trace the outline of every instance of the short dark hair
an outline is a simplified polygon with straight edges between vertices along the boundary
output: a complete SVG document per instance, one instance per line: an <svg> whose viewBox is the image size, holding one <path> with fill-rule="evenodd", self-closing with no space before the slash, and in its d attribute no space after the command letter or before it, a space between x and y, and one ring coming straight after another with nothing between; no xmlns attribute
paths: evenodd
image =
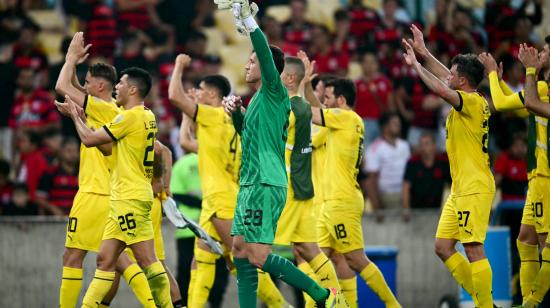
<svg viewBox="0 0 550 308"><path fill-rule="evenodd" d="M229 80L225 77L221 75L208 75L202 79L202 83L203 81L207 86L216 88L218 91L221 98L222 98L229 95L231 90L231 86Z"/></svg>
<svg viewBox="0 0 550 308"><path fill-rule="evenodd" d="M342 96L346 99L346 103L349 107L353 108L355 105L356 92L356 88L354 83L351 79L345 78L335 78L337 79L330 80L326 83L325 87L333 87L333 93L336 98Z"/></svg>
<svg viewBox="0 0 550 308"><path fill-rule="evenodd" d="M14 183L12 187L13 187L13 191L21 191L28 192L29 190L27 184L24 182L18 182Z"/></svg>
<svg viewBox="0 0 550 308"><path fill-rule="evenodd" d="M381 115L378 121L379 123L380 128L382 129L389 123L391 119L395 117L399 118L399 114L394 112L386 112Z"/></svg>
<svg viewBox="0 0 550 308"><path fill-rule="evenodd" d="M96 78L101 78L109 82L113 88L117 80L117 75L115 67L111 65L104 63L94 63L96 64L91 65L88 70L91 76L95 77Z"/></svg>
<svg viewBox="0 0 550 308"><path fill-rule="evenodd" d="M349 13L346 9L340 8L334 12L334 19L335 21L339 21L350 20L351 18Z"/></svg>
<svg viewBox="0 0 550 308"><path fill-rule="evenodd" d="M39 147L41 146L43 138L42 135L36 132L30 131L23 131L23 135L27 137L28 138L30 143Z"/></svg>
<svg viewBox="0 0 550 308"><path fill-rule="evenodd" d="M434 143L436 143L436 139L433 133L426 131L422 133L421 132L420 138L419 140L424 138L428 138Z"/></svg>
<svg viewBox="0 0 550 308"><path fill-rule="evenodd" d="M63 138L62 143L61 142L62 147L64 147L70 144L76 144L77 146L79 145L79 141L74 137L70 136L67 136Z"/></svg>
<svg viewBox="0 0 550 308"><path fill-rule="evenodd" d="M289 56L285 58L285 67L290 67L294 66L296 69L297 79L297 81L299 84L304 77L305 73L305 67L303 63L299 58L291 56Z"/></svg>
<svg viewBox="0 0 550 308"><path fill-rule="evenodd" d="M121 72L121 75L127 75L129 81L135 85L138 89L139 95L141 98L145 98L148 94L152 86L152 81L151 76L148 72L143 69L136 67L131 67Z"/></svg>
<svg viewBox="0 0 550 308"><path fill-rule="evenodd" d="M550 35L549 35L545 37L545 43L550 45Z"/></svg>
<svg viewBox="0 0 550 308"><path fill-rule="evenodd" d="M0 159L0 175L6 176L6 178L9 174L11 169L10 166L9 162L3 159Z"/></svg>
<svg viewBox="0 0 550 308"><path fill-rule="evenodd" d="M278 47L274 45L270 45L269 47L276 67L280 75L283 72L285 64L285 57L283 51Z"/></svg>
<svg viewBox="0 0 550 308"><path fill-rule="evenodd" d="M484 78L484 67L475 54L469 54L459 54L453 58L451 64L453 65L457 65L457 71L460 76L466 78L471 87L477 87Z"/></svg>
<svg viewBox="0 0 550 308"><path fill-rule="evenodd" d="M339 78L335 75L329 74L323 74L316 76L312 81L312 87L315 88L319 82L322 82L326 85L329 81Z"/></svg>

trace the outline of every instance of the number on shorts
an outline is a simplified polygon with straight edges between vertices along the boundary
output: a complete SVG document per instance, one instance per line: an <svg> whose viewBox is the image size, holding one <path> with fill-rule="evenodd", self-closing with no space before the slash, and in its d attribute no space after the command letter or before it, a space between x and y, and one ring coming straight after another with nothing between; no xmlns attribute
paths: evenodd
<svg viewBox="0 0 550 308"><path fill-rule="evenodd" d="M154 151L155 134L154 132L150 132L147 137L147 141L151 139L151 141L150 145L145 148L145 152L144 156L143 165L147 167L153 166L154 162L154 154L151 160L148 159L150 155L149 156L150 152Z"/></svg>
<svg viewBox="0 0 550 308"><path fill-rule="evenodd" d="M136 223L134 219L132 219L133 215L133 213L129 213L124 216L122 215L117 217L122 231L131 230L136 228Z"/></svg>
<svg viewBox="0 0 550 308"><path fill-rule="evenodd" d="M68 226L68 232L75 232L77 228L77 218L75 217L69 217Z"/></svg>
<svg viewBox="0 0 550 308"><path fill-rule="evenodd" d="M345 229L345 225L343 224L337 224L339 225L335 225L334 227L337 239L342 239L347 237L347 233Z"/></svg>
<svg viewBox="0 0 550 308"><path fill-rule="evenodd" d="M244 225L249 225L251 224L255 226L260 226L262 225L263 217L263 211L261 210L256 210L254 211L250 209L247 209L246 211L245 209Z"/></svg>
<svg viewBox="0 0 550 308"><path fill-rule="evenodd" d="M459 228L460 227L466 227L468 223L468 220L470 215L470 211L458 211ZM462 221L464 217L464 222L462 225Z"/></svg>
<svg viewBox="0 0 550 308"><path fill-rule="evenodd" d="M543 216L543 203L541 202L535 202L537 203L532 203L533 211L534 216L539 218Z"/></svg>

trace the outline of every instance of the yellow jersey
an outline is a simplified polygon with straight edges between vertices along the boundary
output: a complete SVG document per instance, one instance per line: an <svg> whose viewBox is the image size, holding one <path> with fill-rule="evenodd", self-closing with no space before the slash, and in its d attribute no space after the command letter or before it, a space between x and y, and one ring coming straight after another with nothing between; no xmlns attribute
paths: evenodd
<svg viewBox="0 0 550 308"><path fill-rule="evenodd" d="M524 90L514 93L503 81L499 80L496 72L490 72L489 77L491 95L496 111L510 111L525 110L524 101ZM548 120L545 117L535 116L536 130L536 134L529 133L528 138L536 138L534 151L536 163L536 168L529 172L528 177L530 178L536 175L550 176L550 170L547 149L548 144L547 139ZM537 91L540 98L543 102L549 102L548 89L548 83L543 81L537 81Z"/></svg>
<svg viewBox="0 0 550 308"><path fill-rule="evenodd" d="M291 156L294 144L295 144L295 130L296 118L294 113L291 109L289 116L288 129L287 127L288 132L287 137L285 149L285 162L288 180L288 181L290 185L290 172Z"/></svg>
<svg viewBox="0 0 550 308"><path fill-rule="evenodd" d="M457 91L461 101L460 107L451 109L446 122L447 137L446 138L446 147L450 165L450 169L452 180L451 192L457 196L480 193L492 193L496 190L493 176L490 167L487 145L489 137L489 122L490 113L488 103L482 95L476 92L469 93L461 91Z"/></svg>
<svg viewBox="0 0 550 308"><path fill-rule="evenodd" d="M109 182L110 176L110 170L112 156L104 156L98 148L94 147L87 147L82 144L80 148L79 187L79 191L105 195L110 195L110 186ZM93 130L95 130L110 122L119 112L119 110L114 99L108 102L87 94L83 107L85 113L87 117L86 125Z"/></svg>
<svg viewBox="0 0 550 308"><path fill-rule="evenodd" d="M198 104L194 119L198 125L196 131L198 142L199 171L201 182L201 187L204 198L216 193L231 193L236 194L239 188L238 183L239 171L241 156L240 137L233 127L231 118L227 115L222 107L215 107L202 104Z"/></svg>
<svg viewBox="0 0 550 308"><path fill-rule="evenodd" d="M362 120L354 111L335 108L321 109L322 123L329 131L326 143L326 155L325 166L322 171L325 173L323 187L324 200L355 200L358 198L363 198L357 179L363 153L363 147L364 125Z"/></svg>
<svg viewBox="0 0 550 308"><path fill-rule="evenodd" d="M321 204L324 200L323 188L322 187L323 183L323 179L324 169L326 158L326 143L328 135L328 129L324 127L316 125L312 125L312 145L313 149L312 156L312 177L314 189L314 204Z"/></svg>
<svg viewBox="0 0 550 308"><path fill-rule="evenodd" d="M111 178L111 200L128 200L153 201L153 194L151 183L153 176L154 154L154 144L157 132L157 124L154 114L147 108L142 105L130 109L121 111L111 122L103 127L114 141L113 150L113 156L115 162Z"/></svg>

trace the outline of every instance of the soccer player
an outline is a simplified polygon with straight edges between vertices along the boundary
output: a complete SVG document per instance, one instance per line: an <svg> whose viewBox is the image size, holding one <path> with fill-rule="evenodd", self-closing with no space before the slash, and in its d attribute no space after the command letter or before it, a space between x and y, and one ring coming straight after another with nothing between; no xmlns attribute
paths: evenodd
<svg viewBox="0 0 550 308"><path fill-rule="evenodd" d="M548 119L537 112L529 114L528 137L528 190L518 237L516 242L521 263L520 270L520 285L524 303L531 294L534 280L540 267L539 261L539 247L543 247L550 227L550 210L545 210L550 202L550 194L548 190L550 183L550 171L547 148ZM491 96L496 110L503 111L526 112L527 103L526 99L527 93L523 91L514 93L502 79L500 75L502 70L498 67L496 62L490 54L484 53L478 56L484 65L489 80ZM548 86L546 82L540 80L537 84L538 97L542 100L548 102ZM545 49L547 54L550 41L549 36ZM546 75L550 74L550 70L545 67ZM532 104L534 100L532 98L529 103Z"/></svg>
<svg viewBox="0 0 550 308"><path fill-rule="evenodd" d="M310 106L304 99L299 96L299 87L305 75L305 66L301 59L294 57L286 57L281 79L287 90L290 98L291 107L285 153L285 161L289 180L286 204L279 219L277 232L275 238L275 243L279 245L287 245L294 244L297 257L298 268L307 274L313 279L319 281L324 288L334 287L339 290L338 278L332 264L322 252L317 243L317 236L316 227L318 211L313 201L314 193L312 178L311 110ZM309 296L305 296L306 303L310 300Z"/></svg>
<svg viewBox="0 0 550 308"><path fill-rule="evenodd" d="M122 72L122 76L116 87L116 102L124 108L108 125L94 131L87 127L79 116L76 108L67 95L66 99L71 107L71 116L81 139L85 146L90 147L114 142L113 153L115 161L111 178L111 211L103 235L103 239L97 259L97 267L94 278L87 291L83 301L83 307L97 307L113 284L116 262L125 247L129 246L148 280L154 300L151 306L171 307L169 282L163 266L158 260L154 251L154 235L150 213L153 197L151 183L154 160L154 145L157 128L154 114L143 106L143 101L151 87L151 76L145 71L138 68L130 68Z"/></svg>
<svg viewBox="0 0 550 308"><path fill-rule="evenodd" d="M284 153L290 107L289 97L280 77L284 67L284 54L278 47L269 46L264 35L253 18L251 8L247 0L217 0L218 9L228 9L233 6L237 25L250 34L254 50L246 66L246 81L258 89L244 115L240 100L225 100L225 108L232 116L234 125L242 140L242 157L240 173L240 188L232 228L234 261L237 271L238 290L240 307L250 308L256 306L256 294L258 279L257 267L281 279L291 285L309 294L319 306L332 307L336 305L335 289L328 290L323 288L293 265L290 261L272 253L271 249L280 216L286 200L287 188L287 180L285 168Z"/></svg>
<svg viewBox="0 0 550 308"><path fill-rule="evenodd" d="M214 238L222 241L228 254L231 250L232 242L230 231L236 205L238 189L238 172L241 155L240 138L233 127L231 119L224 111L222 104L223 98L229 94L231 89L229 81L221 75L211 75L203 78L195 95L200 104L195 102L191 96L184 90L181 80L183 72L190 64L191 59L188 55L182 54L177 57L174 70L169 87L169 99L186 115L192 118L197 124L197 137L198 141L196 146L199 157L199 171L203 196L200 225ZM201 241L197 241L194 253L196 264L190 296L189 307L204 307L207 302L210 291L214 282L217 256ZM258 284L260 298L271 307L281 307L284 303L284 299L268 275L262 272Z"/></svg>
<svg viewBox="0 0 550 308"><path fill-rule="evenodd" d="M488 123L490 115L489 104L476 90L483 77L483 65L474 54L460 55L453 58L450 70L438 61L425 46L421 32L413 24L412 28L414 40L402 40L407 52L404 55L406 64L412 67L429 89L442 98L453 107L448 116L446 124L447 134L446 148L449 159L452 181L451 193L442 211L436 234L435 251L457 281L472 297L477 307L483 308L492 307L492 271L484 251L484 245L495 188L494 178L490 169L487 145L489 132ZM463 244L468 260L455 250L457 240ZM424 58L428 69L424 68L416 59L415 51Z"/></svg>
<svg viewBox="0 0 550 308"><path fill-rule="evenodd" d="M521 45L519 53L519 58L526 68L525 99L525 105L529 111L537 115L545 117L546 119L550 118L550 108L548 96L548 90L546 90L547 95L541 98L537 90L536 76L539 71L544 68L543 76L547 83L550 79L550 37L547 37L543 51L539 54L534 47L529 47L525 44ZM539 306L550 287L550 240L548 237L548 229L544 229L546 232L546 241L544 245L542 243L542 264L532 282L530 293L524 300L523 307L528 308L533 308ZM544 196L541 203L535 203L533 209L534 219L538 228L547 228L550 224L550 216L548 212L549 196L549 189L550 185L548 178L541 176L543 183L539 188ZM546 141L549 135L548 125L545 130L540 131L536 136L544 136ZM533 255L534 261L538 261L538 255ZM548 167L548 161L546 161L545 167ZM537 165L540 161L537 158Z"/></svg>
<svg viewBox="0 0 550 308"><path fill-rule="evenodd" d="M62 281L60 291L60 308L68 307L72 308L76 306L82 285L82 266L84 257L88 251L99 251L103 230L110 212L110 188L109 181L110 157L103 154L110 155L111 150L110 146L88 147L81 145L80 154L79 183L79 189L73 203L69 217L63 261ZM56 85L56 91L71 98L73 102L81 106L86 116L86 123L91 129L96 129L110 122L119 112L112 94L116 79L116 72L113 66L100 63L90 66L83 88L75 77L76 64L86 60L88 47L84 47L83 32L77 32L70 44L66 57L66 61L63 66ZM137 275L143 271L136 264L132 264L125 254L120 258L128 264L124 268L119 267L121 273L128 282L133 277L129 284L141 303L146 303L152 297L145 275Z"/></svg>
<svg viewBox="0 0 550 308"><path fill-rule="evenodd" d="M364 205L364 200L357 179L363 151L363 134L364 126L362 120L353 110L356 93L354 83L350 80L341 78L327 81L325 86L324 97L325 109L318 108L319 103L312 104L312 120L314 124L323 126L329 130L326 142L326 157L324 168L326 173L331 174L330 178L325 176L323 184L323 195L324 201L317 225L318 240L323 252L335 262L336 271L343 280L342 287L348 303L351 307L357 307L357 300L356 287L346 282L355 282L353 277L354 273L350 273L349 268L359 274L388 307L401 307L388 286L381 272L376 265L367 258L364 252L364 243L361 222ZM344 256L332 258L333 254ZM332 180L338 178L337 183Z"/></svg>

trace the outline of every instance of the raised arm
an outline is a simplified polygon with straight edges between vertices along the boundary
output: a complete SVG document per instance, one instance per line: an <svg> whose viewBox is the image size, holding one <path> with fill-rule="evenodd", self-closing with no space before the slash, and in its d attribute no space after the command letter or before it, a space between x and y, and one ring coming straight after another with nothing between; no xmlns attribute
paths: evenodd
<svg viewBox="0 0 550 308"><path fill-rule="evenodd" d="M168 96L172 104L173 104L189 117L193 118L197 109L197 104L185 91L183 87L182 80L183 71L191 64L191 58L185 54L181 54L176 57L175 66L169 83Z"/></svg>
<svg viewBox="0 0 550 308"><path fill-rule="evenodd" d="M84 61L88 56L87 52L91 45L84 46L83 32L77 32L74 36L69 46L64 64L61 70L55 86L55 91L64 96L68 95L72 100L80 106L84 105L86 94L83 89L77 81L78 85L75 85L75 75L76 65Z"/></svg>
<svg viewBox="0 0 550 308"><path fill-rule="evenodd" d="M421 79L426 85L430 90L450 104L456 109L460 109L462 103L460 95L456 91L449 88L447 84L433 74L422 66L417 60L412 46L405 40L403 40L403 44L406 48L406 52L404 53L405 61L409 66L413 67L418 74Z"/></svg>
<svg viewBox="0 0 550 308"><path fill-rule="evenodd" d="M312 84L312 80L318 75L314 73L315 61L310 61L307 55L304 51L298 51L297 57L302 61L304 65L305 71L304 77L300 84L300 92L303 91L303 95L308 102L309 102L312 107L317 107L321 108L322 106L321 102L315 94Z"/></svg>
<svg viewBox="0 0 550 308"><path fill-rule="evenodd" d="M436 58L431 53L426 46L424 41L423 34L414 24L409 27L413 35L414 40L408 39L407 42L408 44L413 47L416 52L424 59L427 70L441 80L445 80L450 73L450 70L444 65Z"/></svg>
<svg viewBox="0 0 550 308"><path fill-rule="evenodd" d="M535 48L522 44L520 47L519 58L526 68L525 98L525 106L529 111L541 116L548 118L550 117L550 104L548 104L548 95L546 95L546 103L540 97L537 89L536 74L541 68L544 62L548 61L548 55L543 53L541 58L539 58L539 54Z"/></svg>
<svg viewBox="0 0 550 308"><path fill-rule="evenodd" d="M198 153L198 144L197 140L193 137L191 133L192 119L185 114L182 114L182 122L181 122L179 139L180 145L187 153Z"/></svg>

